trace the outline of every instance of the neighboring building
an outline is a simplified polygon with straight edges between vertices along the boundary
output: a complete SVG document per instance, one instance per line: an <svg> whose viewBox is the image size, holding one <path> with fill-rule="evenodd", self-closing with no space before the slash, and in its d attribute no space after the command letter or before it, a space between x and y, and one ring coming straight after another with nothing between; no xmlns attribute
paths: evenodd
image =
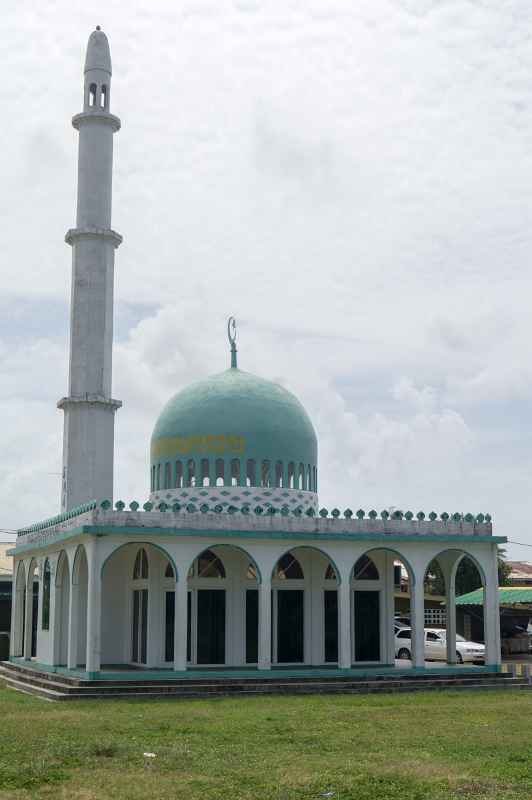
<svg viewBox="0 0 532 800"><path fill-rule="evenodd" d="M511 571L508 577L508 585L515 586L532 586L532 563L524 561L507 561L507 564L511 567Z"/></svg>
<svg viewBox="0 0 532 800"><path fill-rule="evenodd" d="M0 542L0 660L7 658L9 650L9 635L11 619L12 584L13 560L11 556L7 555L7 551L12 549L14 542Z"/></svg>
<svg viewBox="0 0 532 800"><path fill-rule="evenodd" d="M409 575L415 667L424 668L424 576L428 565L437 557L447 582L449 664L456 663L454 574L464 554L475 560L485 585L487 664L495 670L500 662L497 580L497 546L506 539L493 536L490 516L417 514L318 509L318 442L311 420L301 403L282 386L238 369L234 321L229 327L231 367L178 393L163 407L152 434L148 503L113 503L114 414L120 405L111 395L114 251L122 238L111 229L112 136L121 122L111 112L111 62L106 36L98 29L90 35L85 66L84 110L72 120L79 132L78 225L66 235L73 252L69 395L58 403L65 413L62 514L19 530L14 555L15 588L12 618L11 658L53 667L62 666L98 678L104 665L173 670L180 675L202 667L235 667L268 670L276 667L394 665L394 563L400 559ZM37 585L36 604L27 601Z"/></svg>
<svg viewBox="0 0 532 800"><path fill-rule="evenodd" d="M522 586L505 586L499 588L500 622L502 655L509 655L530 652L530 636L528 631L532 614L532 587ZM480 588L456 598L457 614L457 631L473 641L484 641L484 589Z"/></svg>

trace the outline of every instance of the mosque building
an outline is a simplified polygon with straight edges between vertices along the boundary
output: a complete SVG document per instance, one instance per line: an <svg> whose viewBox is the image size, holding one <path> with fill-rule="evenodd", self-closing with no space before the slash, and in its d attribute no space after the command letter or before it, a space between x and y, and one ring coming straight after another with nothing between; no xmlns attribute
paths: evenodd
<svg viewBox="0 0 532 800"><path fill-rule="evenodd" d="M112 397L112 364L114 255L123 238L111 228L113 138L121 122L111 111L111 61L107 36L98 28L90 34L84 70L83 110L71 120L79 135L77 223L65 236L72 250L69 393L57 403L64 413L61 514L19 530L14 550L10 664L94 680L137 669L141 675L185 677L212 669L271 675L276 670L327 670L345 675L361 668L396 669L394 592L399 561L409 579L411 635L409 654L413 667L424 671L424 580L428 565L437 557L446 582L448 667L455 668L457 662L454 577L464 555L476 562L484 587L486 670L500 669L497 579L497 545L506 539L493 535L490 515L327 510L319 506L318 440L311 419L297 398L278 384L238 369L235 320L229 320L228 368L179 392L165 404L153 428L146 502L113 502L114 418L122 403Z"/></svg>

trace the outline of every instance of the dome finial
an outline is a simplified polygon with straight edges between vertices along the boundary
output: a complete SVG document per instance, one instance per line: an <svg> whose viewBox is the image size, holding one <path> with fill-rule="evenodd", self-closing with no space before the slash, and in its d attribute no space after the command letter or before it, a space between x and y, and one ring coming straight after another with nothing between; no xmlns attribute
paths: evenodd
<svg viewBox="0 0 532 800"><path fill-rule="evenodd" d="M232 316L228 318L227 331L228 337L231 347L231 368L237 368L237 359L236 336L236 319Z"/></svg>

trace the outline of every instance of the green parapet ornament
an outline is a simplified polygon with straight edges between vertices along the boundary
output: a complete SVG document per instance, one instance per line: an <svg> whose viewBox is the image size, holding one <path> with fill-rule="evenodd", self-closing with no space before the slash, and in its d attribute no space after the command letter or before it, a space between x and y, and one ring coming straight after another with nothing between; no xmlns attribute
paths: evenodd
<svg viewBox="0 0 532 800"><path fill-rule="evenodd" d="M452 520L457 523L461 521L462 520L462 516L459 512L455 512L452 516Z"/></svg>
<svg viewBox="0 0 532 800"><path fill-rule="evenodd" d="M440 517L442 521L447 522L449 519L450 518L448 513L447 512L443 512L440 516Z"/></svg>
<svg viewBox="0 0 532 800"><path fill-rule="evenodd" d="M431 513L430 511L429 518L432 521L438 520L437 519L438 516L436 512L432 511Z"/></svg>
<svg viewBox="0 0 532 800"><path fill-rule="evenodd" d="M464 520L469 523L475 522L474 521L474 515L470 513L466 513L464 517Z"/></svg>
<svg viewBox="0 0 532 800"><path fill-rule="evenodd" d="M370 510L370 511L368 515L370 519L374 520L377 519L378 515L377 511L374 509Z"/></svg>
<svg viewBox="0 0 532 800"><path fill-rule="evenodd" d="M311 518L315 517L316 513L313 507L309 507L306 512L305 512L308 517Z"/></svg>
<svg viewBox="0 0 532 800"><path fill-rule="evenodd" d="M238 512L238 508L237 507L233 505L229 505L227 509L227 513L233 515Z"/></svg>
<svg viewBox="0 0 532 800"><path fill-rule="evenodd" d="M289 507L285 505L283 506L282 506L280 510L280 514L285 517L289 515L290 511Z"/></svg>
<svg viewBox="0 0 532 800"><path fill-rule="evenodd" d="M251 510L249 505L244 505L241 509L241 513L245 515L249 515Z"/></svg>
<svg viewBox="0 0 532 800"><path fill-rule="evenodd" d="M328 510L324 507L320 509L319 513L322 518L324 518L328 517Z"/></svg>
<svg viewBox="0 0 532 800"><path fill-rule="evenodd" d="M389 512L387 510L383 510L382 512L381 510L381 515L380 515L382 520L388 520L390 515L389 516Z"/></svg>
<svg viewBox="0 0 532 800"><path fill-rule="evenodd" d="M264 510L262 506L258 505L257 505L254 510L254 513L257 515L262 515Z"/></svg>
<svg viewBox="0 0 532 800"><path fill-rule="evenodd" d="M161 501L157 507L158 511L165 513L169 507L167 503L163 501Z"/></svg>
<svg viewBox="0 0 532 800"><path fill-rule="evenodd" d="M485 516L485 522L487 523L491 523L492 519L492 517L488 512Z"/></svg>
<svg viewBox="0 0 532 800"><path fill-rule="evenodd" d="M180 503L178 502L174 502L172 506L172 510L175 514L176 513L180 512L182 507Z"/></svg>
<svg viewBox="0 0 532 800"><path fill-rule="evenodd" d="M331 512L332 517L336 519L340 517L340 511L338 508L334 508Z"/></svg>
<svg viewBox="0 0 532 800"><path fill-rule="evenodd" d="M276 510L275 507L271 506L269 506L266 511L267 515L273 516L276 514Z"/></svg>
<svg viewBox="0 0 532 800"><path fill-rule="evenodd" d="M197 512L197 508L196 507L193 503L189 503L186 507L187 512L192 514Z"/></svg>
<svg viewBox="0 0 532 800"><path fill-rule="evenodd" d="M421 522L425 519L425 514L423 511L419 511L416 515L417 520Z"/></svg>
<svg viewBox="0 0 532 800"><path fill-rule="evenodd" d="M397 510L393 512L392 518L395 520L402 520L403 518L403 512L399 510Z"/></svg>
<svg viewBox="0 0 532 800"><path fill-rule="evenodd" d="M359 520L364 519L365 515L365 511L363 509L359 509L356 513L356 515Z"/></svg>
<svg viewBox="0 0 532 800"><path fill-rule="evenodd" d="M209 512L209 506L205 503L200 506L200 512L204 514Z"/></svg>
<svg viewBox="0 0 532 800"><path fill-rule="evenodd" d="M126 504L122 501L120 500L115 503L115 509L120 512L124 510L126 506Z"/></svg>
<svg viewBox="0 0 532 800"><path fill-rule="evenodd" d="M344 517L347 519L351 519L353 515L353 511L349 508L344 511Z"/></svg>
<svg viewBox="0 0 532 800"><path fill-rule="evenodd" d="M406 520L411 521L412 521L414 516L413 512L409 511L407 511L404 516Z"/></svg>
<svg viewBox="0 0 532 800"><path fill-rule="evenodd" d="M151 512L153 509L153 503L149 501L147 501L143 506L144 511L149 512Z"/></svg>
<svg viewBox="0 0 532 800"><path fill-rule="evenodd" d="M129 505L130 510L134 512L137 512L139 508L139 503L136 501L131 501Z"/></svg>
<svg viewBox="0 0 532 800"><path fill-rule="evenodd" d="M484 515L481 513L479 514L478 514L476 518L476 522L480 523L480 524L484 523L485 519Z"/></svg>
<svg viewBox="0 0 532 800"><path fill-rule="evenodd" d="M223 512L223 507L221 504L217 504L216 506L215 504L214 511L215 513L219 514Z"/></svg>
<svg viewBox="0 0 532 800"><path fill-rule="evenodd" d="M110 509L112 504L111 505L111 501L107 499L104 499L100 504L100 508L106 511Z"/></svg>

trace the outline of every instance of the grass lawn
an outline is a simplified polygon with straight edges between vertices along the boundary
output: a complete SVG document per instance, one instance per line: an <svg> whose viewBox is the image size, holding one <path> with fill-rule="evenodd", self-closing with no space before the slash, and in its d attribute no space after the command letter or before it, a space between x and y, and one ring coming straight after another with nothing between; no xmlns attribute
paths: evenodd
<svg viewBox="0 0 532 800"><path fill-rule="evenodd" d="M532 692L492 691L362 696L270 697L184 701L97 701L49 703L0 688L0 798L67 798L71 800L137 800L163 800L167 798L257 800L304 800L334 793L331 800L438 800L442 798L532 798ZM157 753L151 767L144 766L143 752Z"/></svg>

